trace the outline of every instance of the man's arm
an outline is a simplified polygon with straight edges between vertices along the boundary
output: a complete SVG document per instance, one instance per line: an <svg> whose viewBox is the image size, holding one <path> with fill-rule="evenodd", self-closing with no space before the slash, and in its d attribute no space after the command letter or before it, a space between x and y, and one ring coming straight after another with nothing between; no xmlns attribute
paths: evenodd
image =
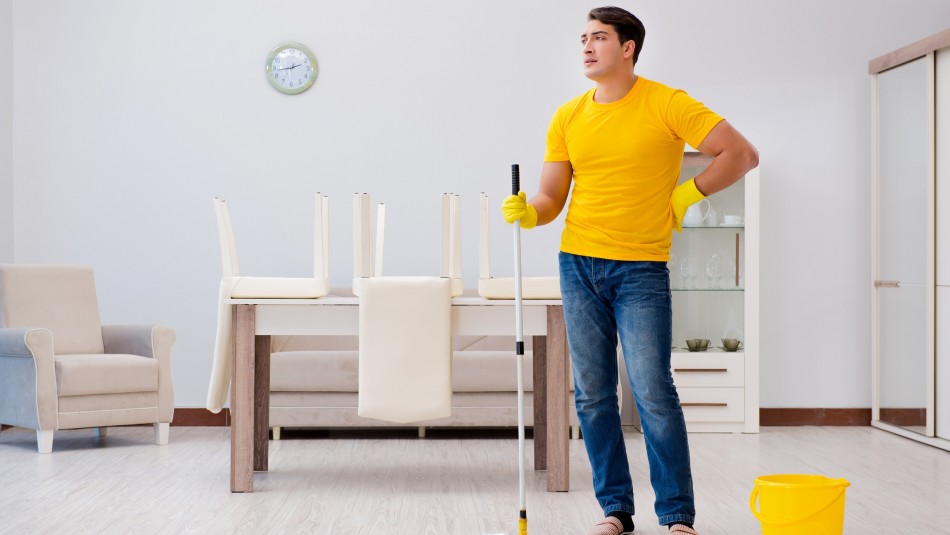
<svg viewBox="0 0 950 535"><path fill-rule="evenodd" d="M735 183L750 170L758 166L758 152L744 137L727 122L723 120L718 123L707 135L697 148L703 154L714 157L713 161L705 170L695 177L696 188L703 194L707 196L722 190Z"/></svg>
<svg viewBox="0 0 950 535"><path fill-rule="evenodd" d="M559 215L565 204L569 193L573 174L573 170L569 161L561 161L557 162L543 162L538 193L530 199L530 203L537 210L538 216L537 224L542 225L551 222Z"/></svg>

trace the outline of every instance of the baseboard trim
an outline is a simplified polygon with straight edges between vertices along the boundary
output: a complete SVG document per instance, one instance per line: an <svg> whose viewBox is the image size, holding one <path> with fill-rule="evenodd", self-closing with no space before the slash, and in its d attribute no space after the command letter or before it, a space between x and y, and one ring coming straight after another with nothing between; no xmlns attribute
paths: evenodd
<svg viewBox="0 0 950 535"><path fill-rule="evenodd" d="M760 408L760 426L870 426L871 418L871 408Z"/></svg>
<svg viewBox="0 0 950 535"><path fill-rule="evenodd" d="M867 408L760 408L760 426L870 426L871 416L871 409ZM216 414L212 413L204 408L176 408L171 426L230 426L230 411L226 408Z"/></svg>
<svg viewBox="0 0 950 535"><path fill-rule="evenodd" d="M174 414L171 426L200 426L204 427L223 426L230 426L230 412L229 408L223 408L219 413L213 413L203 408L176 408Z"/></svg>

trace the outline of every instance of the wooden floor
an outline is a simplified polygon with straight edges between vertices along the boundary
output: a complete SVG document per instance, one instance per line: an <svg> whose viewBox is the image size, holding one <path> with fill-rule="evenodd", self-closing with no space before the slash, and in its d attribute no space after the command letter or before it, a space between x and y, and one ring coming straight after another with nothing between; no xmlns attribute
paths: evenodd
<svg viewBox="0 0 950 535"><path fill-rule="evenodd" d="M173 427L167 447L152 444L152 427L111 428L106 438L98 441L93 430L57 431L50 456L36 453L34 432L15 428L0 432L0 533L84 534L89 533L179 534L284 533L333 534L478 535L517 531L518 489L516 434L511 430L471 432L431 431L425 439L415 438L415 431L323 432L285 431L284 440L271 444L270 473L256 473L254 494L229 493L229 429L221 427ZM765 427L759 435L690 434L700 533L705 535L760 533L759 523L749 512L748 500L755 476L777 473L816 473L851 480L846 499L845 534L950 534L950 453L868 427ZM592 493L589 467L581 440L571 441L571 492L546 493L544 473L529 472L526 501L531 535L582 534L601 514ZM642 435L632 430L625 434L637 493L636 534L663 534L653 511Z"/></svg>

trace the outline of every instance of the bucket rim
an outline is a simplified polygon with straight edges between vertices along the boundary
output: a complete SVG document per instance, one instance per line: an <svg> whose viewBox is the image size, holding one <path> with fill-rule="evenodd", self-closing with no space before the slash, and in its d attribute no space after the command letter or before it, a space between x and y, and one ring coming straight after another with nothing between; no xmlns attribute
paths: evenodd
<svg viewBox="0 0 950 535"><path fill-rule="evenodd" d="M851 482L844 478L835 478L826 476L819 474L769 474L756 477L754 482L757 486L777 488L803 488L842 487L850 487ZM781 478L821 478L821 481L809 482L780 481ZM774 481L765 478L772 478L779 479L779 481Z"/></svg>

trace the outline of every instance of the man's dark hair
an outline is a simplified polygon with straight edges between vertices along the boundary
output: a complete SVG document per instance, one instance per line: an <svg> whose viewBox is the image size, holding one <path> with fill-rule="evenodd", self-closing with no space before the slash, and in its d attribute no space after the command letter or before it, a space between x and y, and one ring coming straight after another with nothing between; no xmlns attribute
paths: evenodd
<svg viewBox="0 0 950 535"><path fill-rule="evenodd" d="M630 40L633 40L635 44L635 50L633 58L633 64L635 65L642 49L645 35L645 28L642 22L635 16L629 12L621 8L609 6L592 9L589 13L588 20L597 20L602 23L607 24L612 26L618 34L621 45Z"/></svg>

